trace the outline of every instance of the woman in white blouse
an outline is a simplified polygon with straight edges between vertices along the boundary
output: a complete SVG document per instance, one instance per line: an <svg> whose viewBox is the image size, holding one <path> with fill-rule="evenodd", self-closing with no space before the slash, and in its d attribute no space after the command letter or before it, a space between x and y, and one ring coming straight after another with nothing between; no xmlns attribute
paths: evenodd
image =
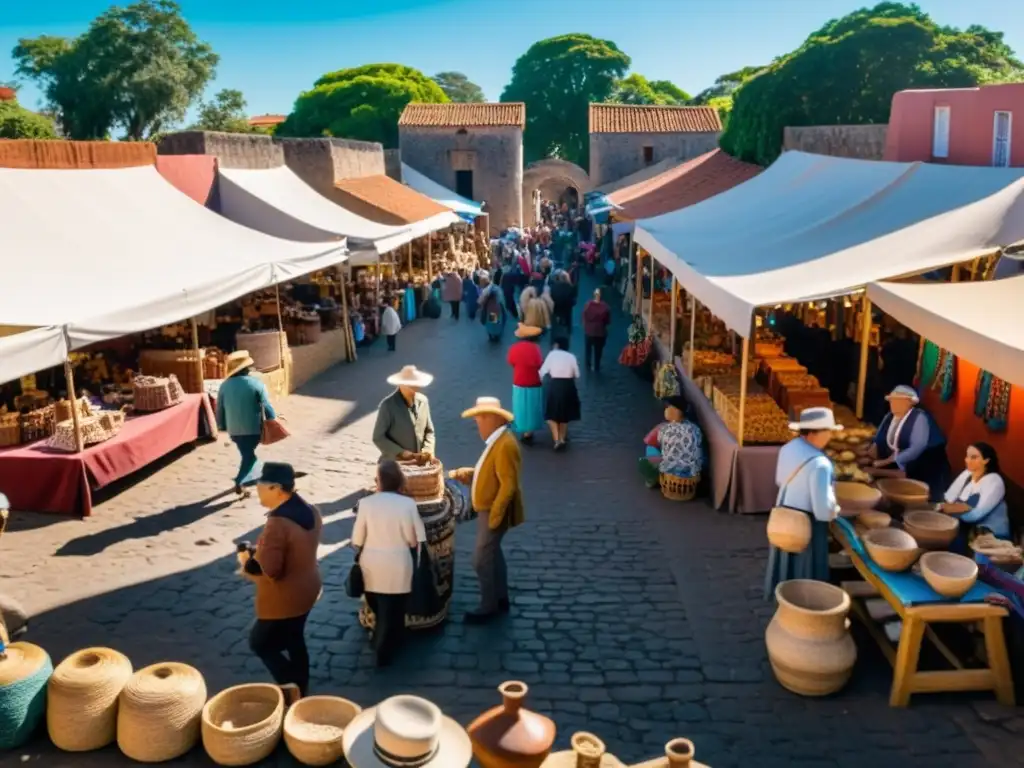
<svg viewBox="0 0 1024 768"><path fill-rule="evenodd" d="M945 493L945 503L940 508L947 513L956 514L961 522L958 548L965 552L971 534L986 529L1000 539L1010 539L1011 535L1007 505L1005 497L1006 490L1004 481L1000 474L997 452L988 443L978 442L968 446L965 458L966 469L956 478ZM968 506L968 511L960 513L964 505Z"/></svg>
<svg viewBox="0 0 1024 768"><path fill-rule="evenodd" d="M541 377L550 376L545 401L545 419L550 428L556 452L563 450L569 441L568 430L569 423L580 420L581 416L581 406L575 380L580 376L578 362L574 355L568 351L569 341L564 338L556 338L553 343L553 348L548 354L539 372Z"/></svg>
<svg viewBox="0 0 1024 768"><path fill-rule="evenodd" d="M422 543L426 541L426 532L414 500L400 493L404 484L404 473L396 462L389 460L380 463L377 472L377 493L360 500L351 540L363 575L365 599L369 608L375 615L375 628L371 641L379 667L389 664L398 648L405 628L406 605L412 588L416 557Z"/></svg>

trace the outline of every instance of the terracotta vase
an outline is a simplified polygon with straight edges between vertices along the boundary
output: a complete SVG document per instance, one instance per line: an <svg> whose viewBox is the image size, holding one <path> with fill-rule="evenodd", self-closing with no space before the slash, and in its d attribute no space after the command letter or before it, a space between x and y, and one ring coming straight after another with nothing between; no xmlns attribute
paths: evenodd
<svg viewBox="0 0 1024 768"><path fill-rule="evenodd" d="M480 715L467 729L473 745L473 753L482 768L538 768L549 755L556 735L555 723L548 718L524 708L523 703L529 688L524 682L512 681L503 683L498 689L502 696L502 704Z"/></svg>
<svg viewBox="0 0 1024 768"><path fill-rule="evenodd" d="M768 655L774 674L781 685L794 693L809 696L824 696L840 690L849 680L857 655L855 643L849 634L847 615L850 609L850 597L844 590L827 583L811 580L793 580L780 583L775 590L778 608L766 631L765 639Z"/></svg>
<svg viewBox="0 0 1024 768"><path fill-rule="evenodd" d="M693 742L684 738L676 738L666 744L665 755L642 763L635 764L630 768L705 768L703 765L694 761L695 749Z"/></svg>
<svg viewBox="0 0 1024 768"><path fill-rule="evenodd" d="M541 768L625 768L623 763L614 756L606 751L606 747L603 741L593 734L585 732L576 732L570 740L571 749L552 754L542 763Z"/></svg>

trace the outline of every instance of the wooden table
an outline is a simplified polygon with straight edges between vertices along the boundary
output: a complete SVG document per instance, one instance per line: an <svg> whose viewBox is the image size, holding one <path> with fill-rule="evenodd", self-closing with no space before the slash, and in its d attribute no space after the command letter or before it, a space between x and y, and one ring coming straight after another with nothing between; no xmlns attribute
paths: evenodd
<svg viewBox="0 0 1024 768"><path fill-rule="evenodd" d="M894 670L889 704L894 707L906 707L913 693L992 690L1000 703L1009 706L1016 704L1002 622L1008 614L1002 606L986 603L941 603L906 606L853 548L842 529L833 524L833 533L862 577L875 588L902 620L902 629L896 651L858 601L853 601L854 611L879 643ZM979 624L984 635L986 653L990 667L983 669L966 669L933 631L931 625L940 623ZM955 669L942 671L918 671L918 665L922 641L926 634Z"/></svg>

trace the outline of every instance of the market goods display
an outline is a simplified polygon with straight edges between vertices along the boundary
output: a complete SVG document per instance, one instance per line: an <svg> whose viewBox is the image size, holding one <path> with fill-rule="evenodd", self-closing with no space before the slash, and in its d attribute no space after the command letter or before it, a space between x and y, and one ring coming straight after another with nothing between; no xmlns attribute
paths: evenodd
<svg viewBox="0 0 1024 768"><path fill-rule="evenodd" d="M886 499L908 508L920 507L927 504L930 492L926 483L906 478L885 478L877 481L876 485Z"/></svg>
<svg viewBox="0 0 1024 768"><path fill-rule="evenodd" d="M54 410L54 418L57 423L72 420L73 416L73 411L77 410L79 417L87 417L91 415L91 410L88 399L84 397L74 401L74 408L72 402L65 399L61 399L53 404Z"/></svg>
<svg viewBox="0 0 1024 768"><path fill-rule="evenodd" d="M843 509L860 511L873 509L882 498L881 492L876 489L864 484L850 481L837 481L835 485L835 492L837 501Z"/></svg>
<svg viewBox="0 0 1024 768"><path fill-rule="evenodd" d="M285 309L282 314L283 323L290 347L314 344L320 340L322 329L321 316L315 311L311 311L298 307L292 306Z"/></svg>
<svg viewBox="0 0 1024 768"><path fill-rule="evenodd" d="M554 722L548 718L525 708L524 703L529 687L523 682L509 681L498 687L503 703L478 716L467 729L473 748L473 755L483 768L539 768L549 755L556 736L556 727Z"/></svg>
<svg viewBox="0 0 1024 768"><path fill-rule="evenodd" d="M139 375L134 378L133 385L134 395L133 402L135 410L141 412L156 412L180 403L184 397L184 393L175 375L165 378Z"/></svg>
<svg viewBox="0 0 1024 768"><path fill-rule="evenodd" d="M415 460L398 462L405 478L404 493L419 502L434 502L440 500L444 494L445 486L445 479L443 466L440 460L435 457L423 457Z"/></svg>
<svg viewBox="0 0 1024 768"><path fill-rule="evenodd" d="M72 752L85 752L102 748L116 741L118 698L133 673L131 662L123 654L108 648L97 647L80 650L70 655L56 667L49 681L47 692L47 726L50 739L61 750Z"/></svg>
<svg viewBox="0 0 1024 768"><path fill-rule="evenodd" d="M191 347L186 349L144 349L139 352L139 371L141 375L155 377L176 377L186 393L197 394L203 392L203 383L200 373L200 364L205 360L207 352L202 348L198 350L198 355Z"/></svg>
<svg viewBox="0 0 1024 768"><path fill-rule="evenodd" d="M27 742L44 720L45 714L47 683L53 668L49 656L42 648L27 642L16 642L6 646L4 654L0 656L0 751L17 748Z"/></svg>
<svg viewBox="0 0 1024 768"><path fill-rule="evenodd" d="M651 337L644 328L641 318L635 317L628 330L628 341L626 346L620 354L619 363L628 367L637 368L646 364L650 359L653 343Z"/></svg>
<svg viewBox="0 0 1024 768"><path fill-rule="evenodd" d="M275 330L249 333L236 333L236 348L247 350L254 362L252 368L264 372L279 369L282 364L281 352L283 342L285 351L287 348L287 337L282 338L281 332Z"/></svg>
<svg viewBox="0 0 1024 768"><path fill-rule="evenodd" d="M21 414L20 421L21 441L25 444L48 438L53 435L55 424L55 412L52 404Z"/></svg>
<svg viewBox="0 0 1024 768"><path fill-rule="evenodd" d="M958 599L967 593L975 584L978 576L978 566L972 559L949 552L927 552L922 555L919 562L921 574L931 588L944 597Z"/></svg>
<svg viewBox="0 0 1024 768"><path fill-rule="evenodd" d="M1021 547L1016 545L1012 542L1001 539L989 533L978 534L969 544L974 552L985 556L996 566L1005 569L1015 569L1024 565L1024 552Z"/></svg>
<svg viewBox="0 0 1024 768"><path fill-rule="evenodd" d="M955 518L942 513L928 510L913 510L905 513L903 517L904 530L915 538L919 545L923 548L933 550L946 550L955 539L959 529L959 521Z"/></svg>
<svg viewBox="0 0 1024 768"><path fill-rule="evenodd" d="M22 392L22 394L15 397L14 402L15 409L21 412L38 410L50 405L51 401L49 393L36 389L30 389Z"/></svg>
<svg viewBox="0 0 1024 768"><path fill-rule="evenodd" d="M688 739L682 738L674 738L665 745L665 755L642 763L635 764L630 768L709 768L694 759L696 752L694 743Z"/></svg>
<svg viewBox="0 0 1024 768"><path fill-rule="evenodd" d="M164 662L147 667L134 673L122 692L119 701L117 721L117 740L120 750L128 757L138 762L153 763L172 760L186 753L198 743L203 710L207 695L206 683L198 670L185 664L174 662Z"/></svg>
<svg viewBox="0 0 1024 768"><path fill-rule="evenodd" d="M284 740L291 755L301 764L309 766L325 766L335 764L343 757L343 733L345 728L363 709L347 699L333 696L309 696L298 701L289 708L283 722Z"/></svg>
<svg viewBox="0 0 1024 768"><path fill-rule="evenodd" d="M775 590L778 607L766 631L765 641L771 667L779 683L788 690L805 696L824 696L840 690L850 678L857 655L856 646L848 631L847 616L851 606L850 596L841 588L819 581L798 579L779 583Z"/></svg>
<svg viewBox="0 0 1024 768"><path fill-rule="evenodd" d="M865 528L870 529L888 528L891 525L892 519L890 515L886 513L872 510L866 510L861 512L857 517L857 522Z"/></svg>
<svg viewBox="0 0 1024 768"><path fill-rule="evenodd" d="M570 750L553 753L541 764L541 768L627 768L617 757L607 752L606 744L595 735L585 732L576 732L570 739Z"/></svg>
<svg viewBox="0 0 1024 768"><path fill-rule="evenodd" d="M17 413L8 413L4 412L0 414L0 448L20 445L22 436L21 429L21 415Z"/></svg>
<svg viewBox="0 0 1024 768"><path fill-rule="evenodd" d="M736 368L737 362L735 356L731 354L713 350L699 349L693 352L693 376L717 376L732 373Z"/></svg>
<svg viewBox="0 0 1024 768"><path fill-rule="evenodd" d="M744 439L746 443L767 444L781 444L789 441L793 435L789 427L789 419L771 396L761 390L755 382L749 381L744 408ZM729 430L736 436L739 431L740 382L738 378L717 378L712 392L712 404Z"/></svg>
<svg viewBox="0 0 1024 768"><path fill-rule="evenodd" d="M894 528L877 528L866 532L862 538L864 546L872 560L885 571L900 572L909 569L920 556L921 551L915 538L905 531Z"/></svg>
<svg viewBox="0 0 1024 768"><path fill-rule="evenodd" d="M202 740L205 751L214 762L223 766L245 766L257 763L270 755L280 741L284 719L285 701L281 688L277 685L260 683L234 686L218 693L206 703L202 711Z"/></svg>
<svg viewBox="0 0 1024 768"><path fill-rule="evenodd" d="M223 380L226 376L226 363L227 355L221 349L207 349L206 354L203 360L203 371L204 379L211 380Z"/></svg>
<svg viewBox="0 0 1024 768"><path fill-rule="evenodd" d="M114 426L110 419L105 421L98 415L80 418L78 424L84 446L95 445L106 441L115 435L123 423ZM75 433L75 423L71 420L56 423L53 436L48 440L48 448L68 452L77 452L77 443Z"/></svg>

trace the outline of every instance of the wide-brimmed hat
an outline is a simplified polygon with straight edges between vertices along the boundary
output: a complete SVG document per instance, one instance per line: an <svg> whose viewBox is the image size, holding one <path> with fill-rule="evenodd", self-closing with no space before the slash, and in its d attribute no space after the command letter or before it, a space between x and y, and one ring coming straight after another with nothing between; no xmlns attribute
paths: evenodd
<svg viewBox="0 0 1024 768"><path fill-rule="evenodd" d="M543 329L530 325L519 323L514 333L516 337L521 339L532 338L539 336L543 333Z"/></svg>
<svg viewBox="0 0 1024 768"><path fill-rule="evenodd" d="M357 715L345 728L342 737L345 758L352 768L402 768L406 766L421 768L467 768L472 760L472 747L468 734L456 721L443 715L437 706L422 698L408 695L392 697Z"/></svg>
<svg viewBox="0 0 1024 768"><path fill-rule="evenodd" d="M402 368L399 372L392 375L387 378L387 383L394 386L403 386L420 388L428 386L432 383L434 376L428 373L420 371L416 366L409 365Z"/></svg>
<svg viewBox="0 0 1024 768"><path fill-rule="evenodd" d="M250 367L254 365L254 360L246 350L239 350L228 355L225 362L226 367L225 372L225 378L229 378L246 368Z"/></svg>
<svg viewBox="0 0 1024 768"><path fill-rule="evenodd" d="M894 399L906 399L915 404L919 403L920 401L918 394L912 387L905 385L899 385L893 389L885 398L888 402Z"/></svg>
<svg viewBox="0 0 1024 768"><path fill-rule="evenodd" d="M789 428L794 431L808 430L819 431L825 430L840 431L845 428L841 425L836 423L832 409L823 407L806 408L801 412L798 421L789 423Z"/></svg>
<svg viewBox="0 0 1024 768"><path fill-rule="evenodd" d="M474 406L468 409L462 413L462 418L472 418L482 414L494 414L503 417L506 421L510 422L514 420L513 414L502 407L499 399L494 397L478 397Z"/></svg>

